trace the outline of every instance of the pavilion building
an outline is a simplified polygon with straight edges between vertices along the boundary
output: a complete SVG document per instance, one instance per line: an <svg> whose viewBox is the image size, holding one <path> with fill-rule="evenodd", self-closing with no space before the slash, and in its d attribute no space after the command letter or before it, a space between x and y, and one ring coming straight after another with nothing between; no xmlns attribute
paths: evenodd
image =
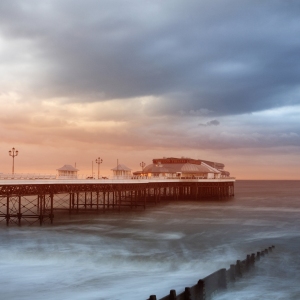
<svg viewBox="0 0 300 300"><path fill-rule="evenodd" d="M113 172L113 178L130 178L132 176L131 171L132 170L123 164L118 164L115 168L111 169Z"/></svg>
<svg viewBox="0 0 300 300"><path fill-rule="evenodd" d="M142 172L138 171L133 173L133 175L138 175L150 177L156 177L179 178L183 178L214 179L226 177L230 177L230 173L224 170L224 164L209 161L190 159L192 158L175 158L171 157L167 158L163 157L165 158L154 159L152 164L148 165L144 168Z"/></svg>
<svg viewBox="0 0 300 300"><path fill-rule="evenodd" d="M77 179L77 173L79 170L71 165L64 165L64 166L58 169L57 168L58 174L58 179Z"/></svg>

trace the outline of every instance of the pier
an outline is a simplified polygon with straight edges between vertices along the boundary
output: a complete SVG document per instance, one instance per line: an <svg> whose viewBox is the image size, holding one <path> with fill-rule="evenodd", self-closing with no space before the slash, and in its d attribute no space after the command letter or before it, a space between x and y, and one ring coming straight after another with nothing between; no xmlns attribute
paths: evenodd
<svg viewBox="0 0 300 300"><path fill-rule="evenodd" d="M60 180L56 179L50 180L0 180L0 223L8 225L13 224L17 225L38 223L41 225L45 223L53 223L57 212L64 211L68 213L101 212L112 210L136 209L140 208L144 209L149 205L154 205L164 202L192 200L197 201L212 199L225 199L234 196L234 185L235 179L231 178L205 179L170 179L166 178L154 179L120 179L82 180L78 179L70 180Z"/></svg>

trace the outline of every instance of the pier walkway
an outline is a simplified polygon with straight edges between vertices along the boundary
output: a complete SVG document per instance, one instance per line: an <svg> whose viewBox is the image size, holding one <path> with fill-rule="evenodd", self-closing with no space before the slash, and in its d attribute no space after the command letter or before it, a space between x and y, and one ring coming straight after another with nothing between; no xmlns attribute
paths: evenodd
<svg viewBox="0 0 300 300"><path fill-rule="evenodd" d="M0 180L0 223L21 225L22 222L29 224L37 222L42 225L44 223L53 223L55 212L60 211L66 211L70 213L91 212L104 212L108 210L135 209L139 207L145 209L147 205L153 205L163 201L192 200L198 201L206 199L223 199L234 196L234 178L206 179L151 179L84 179L62 180L57 179L41 180L20 180L16 179L8 180Z"/></svg>

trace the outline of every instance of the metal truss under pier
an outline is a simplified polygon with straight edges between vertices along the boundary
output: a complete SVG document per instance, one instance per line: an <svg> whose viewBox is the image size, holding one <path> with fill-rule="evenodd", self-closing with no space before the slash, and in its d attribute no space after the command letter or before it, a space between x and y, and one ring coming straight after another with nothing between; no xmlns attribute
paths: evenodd
<svg viewBox="0 0 300 300"><path fill-rule="evenodd" d="M0 223L13 224L21 225L21 223L34 224L53 223L55 212L64 211L71 213L90 212L104 212L108 210L115 210L120 211L124 209L133 209L140 208L145 209L147 205L153 205L165 201L188 200L199 201L209 199L223 199L234 196L234 180L219 180L195 180L94 180L90 181L86 180L54 180L50 181L44 180L37 180L33 181L27 180L11 181L0 181Z"/></svg>

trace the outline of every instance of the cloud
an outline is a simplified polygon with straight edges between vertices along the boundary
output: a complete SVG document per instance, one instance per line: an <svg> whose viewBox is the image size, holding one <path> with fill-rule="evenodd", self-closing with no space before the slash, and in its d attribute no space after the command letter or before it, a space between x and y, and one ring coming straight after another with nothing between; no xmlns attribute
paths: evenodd
<svg viewBox="0 0 300 300"><path fill-rule="evenodd" d="M234 0L218 1L151 1L140 3L134 0L126 2L126 8L123 1L76 1L36 1L26 2L18 0L0 2L0 20L2 40L8 44L19 43L19 47L12 50L10 58L7 52L6 57L25 67L23 75L27 74L25 83L35 88L35 92L39 97L50 98L63 98L76 102L91 102L115 99L125 99L143 97L158 97L163 101L154 103L153 111L162 114L178 114L183 111L189 112L205 110L216 116L239 114L288 105L296 105L300 103L300 96L285 98L298 87L300 53L298 13L299 5L295 2L286 3L277 1L269 5L265 2L241 1ZM16 69L13 74L18 78L23 74Z"/></svg>
<svg viewBox="0 0 300 300"><path fill-rule="evenodd" d="M58 149L56 155L78 152L84 159L91 153L105 150L107 154L121 152L135 158L144 153L170 155L193 155L198 152L217 153L238 153L246 161L251 153L270 150L274 157L285 155L292 149L294 158L300 147L299 115L300 99L300 58L299 23L300 5L295 1L219 0L153 1L121 0L80 0L75 2L70 0L48 0L42 1L2 0L0 4L0 147L5 143L5 150L14 145L38 154L41 146L41 155L47 155L48 149Z"/></svg>
<svg viewBox="0 0 300 300"><path fill-rule="evenodd" d="M213 120L209 121L204 124L202 123L198 124L198 126L216 126L220 125L220 122L217 120Z"/></svg>

